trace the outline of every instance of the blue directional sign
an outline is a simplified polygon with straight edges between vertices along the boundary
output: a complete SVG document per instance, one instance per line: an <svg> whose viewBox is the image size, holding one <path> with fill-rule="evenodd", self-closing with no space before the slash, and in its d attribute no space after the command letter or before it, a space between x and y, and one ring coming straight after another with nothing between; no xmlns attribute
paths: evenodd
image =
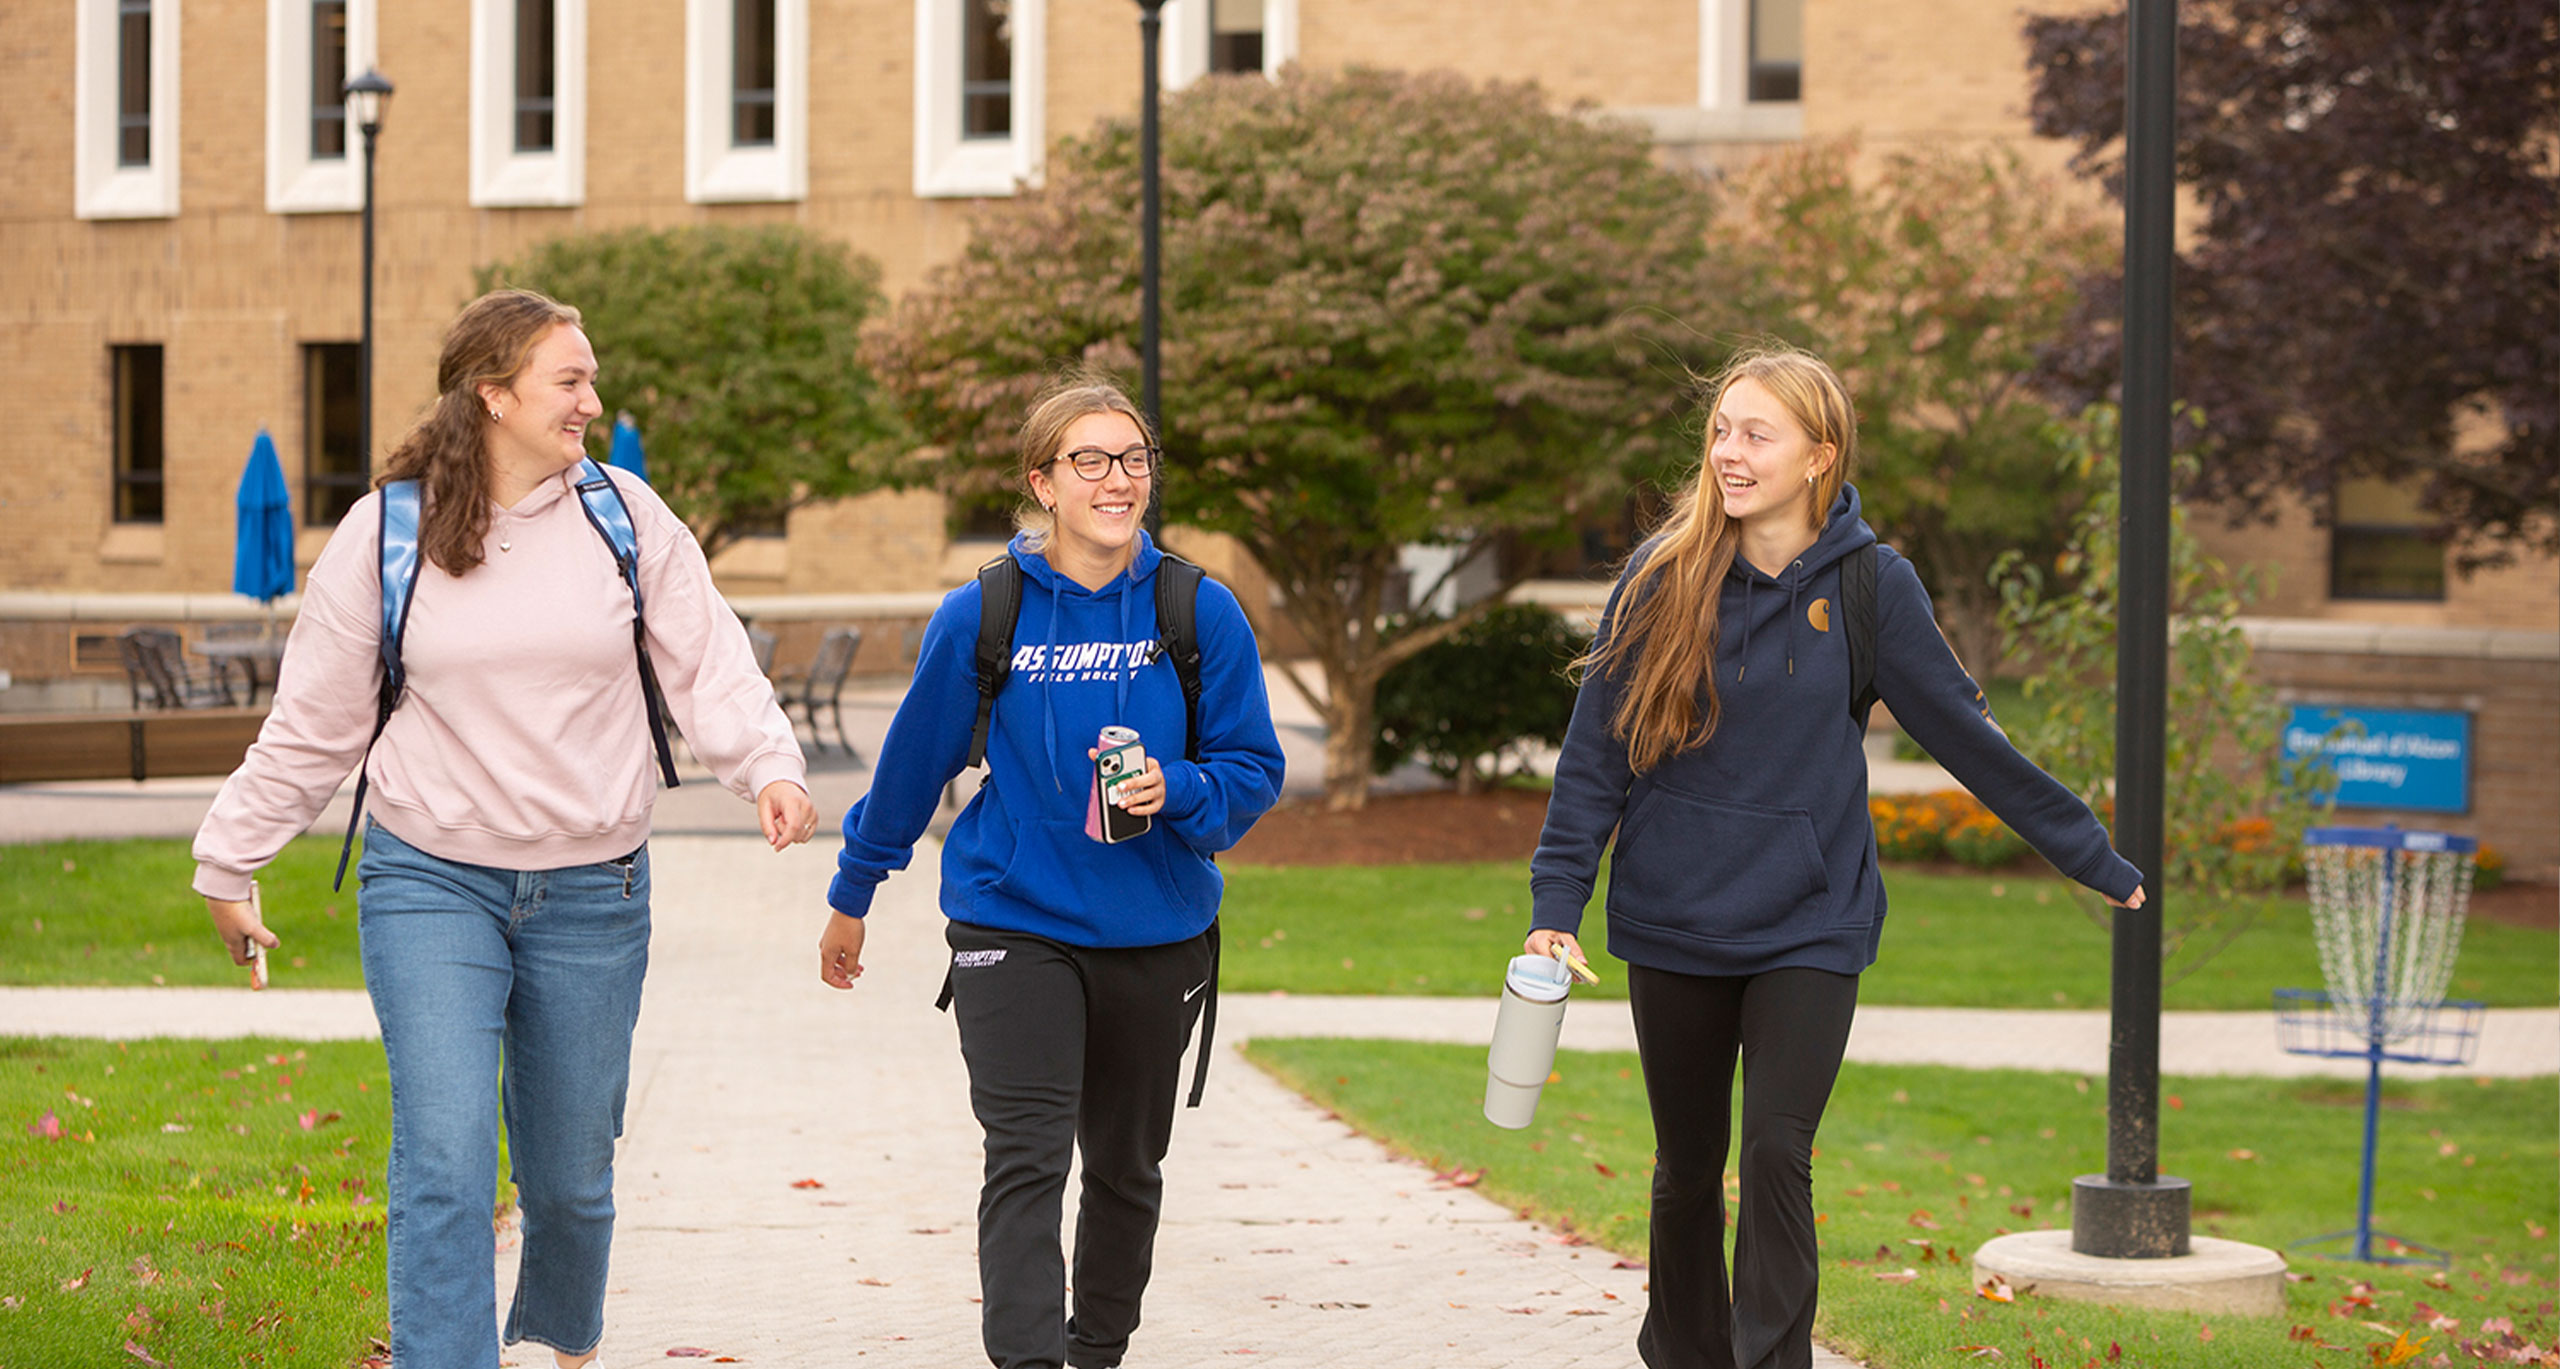
<svg viewBox="0 0 2560 1369"><path fill-rule="evenodd" d="M2294 760L2326 752L2334 768L2337 806L2467 814L2471 807L2472 718L2468 712L2387 710L2321 705L2296 705L2284 734L2284 755Z"/></svg>

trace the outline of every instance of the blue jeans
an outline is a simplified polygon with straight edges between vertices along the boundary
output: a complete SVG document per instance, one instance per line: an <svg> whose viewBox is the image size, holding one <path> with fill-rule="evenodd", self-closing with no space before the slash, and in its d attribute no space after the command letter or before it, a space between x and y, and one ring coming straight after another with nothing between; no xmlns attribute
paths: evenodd
<svg viewBox="0 0 2560 1369"><path fill-rule="evenodd" d="M496 1369L494 1200L501 1096L523 1231L517 1292L503 1331L508 1344L528 1339L574 1355L598 1344L614 1214L612 1162L621 1127L649 936L649 871L646 847L621 860L549 871L513 871L450 862L418 850L370 823L360 869L359 921L366 983L382 1030L393 1096L393 1138L388 1163L388 1302L397 1369Z"/></svg>

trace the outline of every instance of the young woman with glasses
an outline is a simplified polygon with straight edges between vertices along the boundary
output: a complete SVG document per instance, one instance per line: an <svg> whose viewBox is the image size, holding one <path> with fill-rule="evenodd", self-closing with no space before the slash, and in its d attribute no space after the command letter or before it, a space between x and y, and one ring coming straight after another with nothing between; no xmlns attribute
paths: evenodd
<svg viewBox="0 0 2560 1369"><path fill-rule="evenodd" d="M1154 586L1163 558L1141 526L1162 462L1144 417L1117 387L1081 377L1050 388L1021 429L1021 480L1036 502L1006 553L1020 568L1010 676L994 700L985 754L990 776L945 839L939 897L953 959L947 984L986 1149L977 1228L985 1352L999 1369L1118 1365L1136 1326L1149 1273L1184 1046L1214 984L1221 877L1215 862L1277 798L1283 771L1254 637L1231 591L1203 578L1195 605L1202 688L1194 748L1179 676L1162 652ZM870 792L849 811L818 956L821 979L842 990L856 978L876 886L907 863L947 784L964 766L976 724L982 584L975 580L946 596L927 627L914 680L888 731ZM1106 725L1135 729L1148 756L1142 775L1124 786L1126 812L1153 819L1149 831L1109 845L1086 835L1096 740ZM1065 1178L1078 1151L1084 1164L1072 1278L1058 1243Z"/></svg>

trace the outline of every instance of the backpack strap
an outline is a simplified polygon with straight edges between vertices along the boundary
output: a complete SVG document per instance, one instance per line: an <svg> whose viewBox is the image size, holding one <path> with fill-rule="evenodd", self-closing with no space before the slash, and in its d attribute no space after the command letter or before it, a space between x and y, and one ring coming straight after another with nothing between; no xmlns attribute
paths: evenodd
<svg viewBox="0 0 2560 1369"><path fill-rule="evenodd" d="M332 888L341 889L355 835L363 816L369 779L369 756L406 690L400 643L415 589L419 561L420 489L415 480L387 482L381 489L377 510L380 515L378 569L380 592L378 651L383 671L378 691L376 720L357 769L357 782L348 824Z"/></svg>
<svg viewBox="0 0 2560 1369"><path fill-rule="evenodd" d="M635 651L653 743L664 783L671 788L681 785L673 763L661 705L661 692L646 643L645 608L639 574L639 552L636 532L627 504L618 488L591 457L582 460L574 487L589 523L606 543L633 599Z"/></svg>
<svg viewBox="0 0 2560 1369"><path fill-rule="evenodd" d="M1202 677L1203 654L1198 642L1196 603L1206 573L1201 566L1167 552L1161 556L1155 580L1155 607L1164 654L1172 661L1181 685L1186 714L1185 758L1196 763L1200 755L1199 707L1204 688Z"/></svg>
<svg viewBox="0 0 2560 1369"><path fill-rule="evenodd" d="M1871 710L1880 697L1876 688L1878 623L1876 583L1877 549L1871 542L1850 553L1840 563L1840 607L1850 667L1850 714L1863 731Z"/></svg>
<svg viewBox="0 0 2560 1369"><path fill-rule="evenodd" d="M1009 551L981 566L976 576L981 590L981 616L974 659L978 699L975 722L966 761L968 768L983 764L990 732L993 702L1009 676L1013 637L1022 602L1023 571Z"/></svg>

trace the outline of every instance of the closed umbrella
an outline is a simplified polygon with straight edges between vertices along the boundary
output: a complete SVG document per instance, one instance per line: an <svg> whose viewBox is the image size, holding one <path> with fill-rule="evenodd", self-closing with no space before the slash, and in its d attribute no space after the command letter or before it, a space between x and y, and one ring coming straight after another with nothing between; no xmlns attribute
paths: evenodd
<svg viewBox="0 0 2560 1369"><path fill-rule="evenodd" d="M272 609L273 599L293 592L295 579L294 534L287 488L274 443L264 429L258 433L238 487L236 499L236 531L233 591L266 602Z"/></svg>
<svg viewBox="0 0 2560 1369"><path fill-rule="evenodd" d="M644 481L648 480L645 457L638 428L629 413L625 412L618 415L614 428L608 462L612 466L628 471Z"/></svg>

